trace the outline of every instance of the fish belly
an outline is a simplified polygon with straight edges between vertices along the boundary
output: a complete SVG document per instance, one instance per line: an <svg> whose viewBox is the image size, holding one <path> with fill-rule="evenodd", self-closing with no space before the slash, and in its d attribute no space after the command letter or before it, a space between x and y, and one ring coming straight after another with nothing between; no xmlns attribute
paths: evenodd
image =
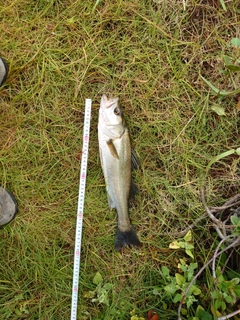
<svg viewBox="0 0 240 320"><path fill-rule="evenodd" d="M107 137L99 142L100 150L101 162L105 179L108 198L109 208L116 208L118 215L118 226L122 231L126 231L131 229L130 221L128 214L128 201L130 188L131 178L131 151L129 137L127 132L125 132L122 137L113 141L115 147L118 154L119 159L114 158L111 153L107 144Z"/></svg>

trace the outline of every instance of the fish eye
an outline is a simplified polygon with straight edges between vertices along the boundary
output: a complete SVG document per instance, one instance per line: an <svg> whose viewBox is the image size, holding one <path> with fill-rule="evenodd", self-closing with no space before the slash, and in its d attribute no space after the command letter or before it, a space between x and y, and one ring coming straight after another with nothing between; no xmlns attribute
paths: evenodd
<svg viewBox="0 0 240 320"><path fill-rule="evenodd" d="M114 109L114 114L116 115L120 115L121 113L120 109L117 107Z"/></svg>

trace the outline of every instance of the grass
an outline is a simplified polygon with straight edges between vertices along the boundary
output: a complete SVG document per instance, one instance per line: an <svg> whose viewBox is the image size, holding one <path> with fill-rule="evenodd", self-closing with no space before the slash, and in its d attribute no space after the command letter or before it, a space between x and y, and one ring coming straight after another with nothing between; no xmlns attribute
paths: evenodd
<svg viewBox="0 0 240 320"><path fill-rule="evenodd" d="M87 184L84 216L78 318L83 319L131 319L130 313L134 308L138 314L145 314L148 309L155 309L163 319L177 319L176 306L168 301L163 290L160 297L153 294L154 287L159 285L161 277L160 267L164 265L176 272L178 259L186 256L183 252L168 249L169 243L177 238L173 233L183 230L204 212L199 193L202 186L206 188L209 205L220 205L227 198L239 192L239 157L231 156L213 164L207 175L205 170L212 157L239 146L239 116L236 111L236 97L231 96L222 98L212 95L211 90L201 78L200 74L222 90L233 91L240 84L237 72L229 78L220 71L224 68L222 54L231 54L230 39L239 35L239 10L235 1L226 2L226 12L219 1L186 1L186 11L181 1L98 1L94 7L95 1L31 1L27 0L13 1L5 0L0 9L1 54L10 64L10 73L6 85L0 89L1 130L0 151L0 183L13 192L19 202L19 213L14 222L1 230L0 297L0 319L68 319L70 315L75 226L85 98L93 99ZM143 245L140 250L125 248L121 257L113 251L116 228L116 213L108 209L103 176L98 155L97 128L99 101L103 93L114 96L119 96L129 125L133 143L141 162L141 169L134 175L140 192L131 208L131 217ZM206 222L194 229L197 261L204 263L214 249L217 239ZM95 289L93 279L96 272L100 272L104 283L111 283L113 287L109 294L109 306L92 302L85 294ZM210 109L213 104L218 104L225 108L226 116L219 116Z"/></svg>

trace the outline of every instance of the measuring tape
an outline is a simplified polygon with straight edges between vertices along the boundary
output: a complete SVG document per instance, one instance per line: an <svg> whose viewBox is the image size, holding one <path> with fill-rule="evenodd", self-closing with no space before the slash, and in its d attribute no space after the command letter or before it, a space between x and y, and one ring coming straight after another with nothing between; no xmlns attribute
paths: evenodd
<svg viewBox="0 0 240 320"><path fill-rule="evenodd" d="M73 278L72 291L71 319L72 320L76 320L77 318L78 293L80 264L81 246L82 233L83 217L85 190L87 171L88 150L89 146L90 116L91 118L91 106L92 102L91 99L85 99L85 110L83 139L83 143L81 165L80 179L79 186L78 202L77 215L76 230L75 241L74 264Z"/></svg>

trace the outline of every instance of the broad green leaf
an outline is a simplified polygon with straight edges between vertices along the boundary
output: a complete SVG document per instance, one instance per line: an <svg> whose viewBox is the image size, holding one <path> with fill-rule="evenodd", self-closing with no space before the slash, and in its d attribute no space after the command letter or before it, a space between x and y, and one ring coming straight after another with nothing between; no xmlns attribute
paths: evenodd
<svg viewBox="0 0 240 320"><path fill-rule="evenodd" d="M109 283L107 283L102 287L109 291L113 286L113 284Z"/></svg>
<svg viewBox="0 0 240 320"><path fill-rule="evenodd" d="M235 153L236 152L235 149L230 149L232 150L229 150L218 155L212 158L212 159L207 166L206 169L208 171L212 164L226 157Z"/></svg>
<svg viewBox="0 0 240 320"><path fill-rule="evenodd" d="M185 251L187 255L189 255L193 260L194 258L192 251L188 249L185 250Z"/></svg>
<svg viewBox="0 0 240 320"><path fill-rule="evenodd" d="M234 46L236 47L240 47L240 39L238 38L235 38L231 39L230 43Z"/></svg>
<svg viewBox="0 0 240 320"><path fill-rule="evenodd" d="M233 72L236 72L240 71L240 66L235 65L231 64L227 64L226 67L227 69Z"/></svg>
<svg viewBox="0 0 240 320"><path fill-rule="evenodd" d="M202 320L211 320L213 319L211 314L204 310L199 310L197 314L199 319Z"/></svg>
<svg viewBox="0 0 240 320"><path fill-rule="evenodd" d="M190 229L184 237L184 239L187 243L188 242L192 241L192 232Z"/></svg>
<svg viewBox="0 0 240 320"><path fill-rule="evenodd" d="M103 281L102 275L98 272L97 272L94 277L93 279L93 283L96 285L97 285L101 282Z"/></svg>
<svg viewBox="0 0 240 320"><path fill-rule="evenodd" d="M178 242L178 243L181 249L182 248L186 248L187 243L182 241Z"/></svg>
<svg viewBox="0 0 240 320"><path fill-rule="evenodd" d="M155 288L152 293L155 295L161 295L160 292L160 290L156 288Z"/></svg>
<svg viewBox="0 0 240 320"><path fill-rule="evenodd" d="M190 243L185 243L185 248L189 250L190 250L194 249L194 245Z"/></svg>
<svg viewBox="0 0 240 320"><path fill-rule="evenodd" d="M169 248L172 249L179 249L181 247L179 243L180 242L174 241L173 242L169 244Z"/></svg>
<svg viewBox="0 0 240 320"><path fill-rule="evenodd" d="M236 154L240 156L240 148L238 148L234 151L236 151Z"/></svg>
<svg viewBox="0 0 240 320"><path fill-rule="evenodd" d="M166 277L170 275L170 270L165 266L161 266L161 270L164 277L165 276Z"/></svg>
<svg viewBox="0 0 240 320"><path fill-rule="evenodd" d="M240 285L236 285L236 287L234 288L234 292L238 298L239 296L240 298Z"/></svg>
<svg viewBox="0 0 240 320"><path fill-rule="evenodd" d="M188 313L188 309L184 308L181 308L181 314L183 315L187 315Z"/></svg>
<svg viewBox="0 0 240 320"><path fill-rule="evenodd" d="M215 93L222 96L226 96L236 94L240 92L240 88L237 88L236 90L229 92L230 91L220 90L217 88L210 82L201 75L200 76L202 79L213 91Z"/></svg>
<svg viewBox="0 0 240 320"><path fill-rule="evenodd" d="M209 87L217 94L223 95L227 95L227 92L224 90L220 90L217 88L210 82L202 76L200 74L200 76Z"/></svg>
<svg viewBox="0 0 240 320"><path fill-rule="evenodd" d="M182 297L182 295L178 293L177 293L174 298L173 301L174 303L178 303L177 302L181 301Z"/></svg>
<svg viewBox="0 0 240 320"><path fill-rule="evenodd" d="M225 310L226 306L225 302L220 299L216 299L214 305L214 306L217 311L220 307L222 310Z"/></svg>
<svg viewBox="0 0 240 320"><path fill-rule="evenodd" d="M198 305L196 311L196 315L198 318L200 314L198 313L204 311L205 311L203 307L200 305Z"/></svg>
<svg viewBox="0 0 240 320"><path fill-rule="evenodd" d="M171 295L173 295L176 291L177 289L175 284L172 283L164 287L164 290Z"/></svg>
<svg viewBox="0 0 240 320"><path fill-rule="evenodd" d="M192 289L192 293L195 295L199 295L201 292L200 288L199 288L194 285L192 286L193 288Z"/></svg>
<svg viewBox="0 0 240 320"><path fill-rule="evenodd" d="M186 279L181 274L177 273L175 275L177 284L180 286L182 286L186 281Z"/></svg>
<svg viewBox="0 0 240 320"><path fill-rule="evenodd" d="M194 302L197 302L196 298L192 295L191 296L190 295L186 301L187 308L190 308Z"/></svg>
<svg viewBox="0 0 240 320"><path fill-rule="evenodd" d="M198 263L196 262L192 263L190 263L189 267L189 271L193 271L194 270L198 267Z"/></svg>
<svg viewBox="0 0 240 320"><path fill-rule="evenodd" d="M224 116L226 115L225 110L224 108L218 105L213 105L211 108L211 110L218 114L220 116Z"/></svg>
<svg viewBox="0 0 240 320"><path fill-rule="evenodd" d="M240 218L236 216L231 216L230 218L233 225L237 226L240 225Z"/></svg>
<svg viewBox="0 0 240 320"><path fill-rule="evenodd" d="M234 304L235 303L235 299L229 295L227 296L225 296L225 301L229 304Z"/></svg>
<svg viewBox="0 0 240 320"><path fill-rule="evenodd" d="M179 260L182 266L185 266L186 264L185 260L184 260L180 258Z"/></svg>
<svg viewBox="0 0 240 320"><path fill-rule="evenodd" d="M96 291L86 291L88 292L84 292L83 297L86 298L91 298L91 299L96 295Z"/></svg>
<svg viewBox="0 0 240 320"><path fill-rule="evenodd" d="M113 286L109 283L105 284L102 288L99 283L97 291L98 298L96 299L91 300L94 302L102 303L108 306L109 306L109 301L108 296L109 292L112 287Z"/></svg>
<svg viewBox="0 0 240 320"><path fill-rule="evenodd" d="M188 268L188 266L187 265L183 265L180 263L178 263L178 268L184 272L186 272Z"/></svg>
<svg viewBox="0 0 240 320"><path fill-rule="evenodd" d="M168 308L168 306L166 302L162 301L161 300L162 305L162 309L165 310L169 309Z"/></svg>
<svg viewBox="0 0 240 320"><path fill-rule="evenodd" d="M227 11L226 6L224 0L220 0L220 2L222 6L223 10Z"/></svg>
<svg viewBox="0 0 240 320"><path fill-rule="evenodd" d="M211 311L214 316L215 317L219 317L223 315L214 307L216 306L211 305L210 309L211 307Z"/></svg>
<svg viewBox="0 0 240 320"><path fill-rule="evenodd" d="M231 282L235 285L239 284L240 282L240 278L238 277L234 277L236 278L231 279Z"/></svg>

